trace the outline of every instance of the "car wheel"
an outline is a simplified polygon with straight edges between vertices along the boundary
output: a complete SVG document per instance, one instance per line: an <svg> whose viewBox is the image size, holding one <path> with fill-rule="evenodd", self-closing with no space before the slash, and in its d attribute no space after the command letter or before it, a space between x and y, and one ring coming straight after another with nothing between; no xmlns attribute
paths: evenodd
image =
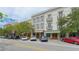
<svg viewBox="0 0 79 59"><path fill-rule="evenodd" d="M73 41L72 44L75 44Z"/></svg>
<svg viewBox="0 0 79 59"><path fill-rule="evenodd" d="M64 42L64 39L61 39L62 42Z"/></svg>
<svg viewBox="0 0 79 59"><path fill-rule="evenodd" d="M74 44L78 45L77 41L76 43L75 41Z"/></svg>

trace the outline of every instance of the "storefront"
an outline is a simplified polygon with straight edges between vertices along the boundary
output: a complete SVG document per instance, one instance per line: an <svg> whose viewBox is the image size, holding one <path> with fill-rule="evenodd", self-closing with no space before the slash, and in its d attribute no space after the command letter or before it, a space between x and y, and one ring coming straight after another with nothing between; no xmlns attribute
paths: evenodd
<svg viewBox="0 0 79 59"><path fill-rule="evenodd" d="M35 35L37 38L41 38L42 34L44 34L42 30L37 30L39 31L35 31Z"/></svg>
<svg viewBox="0 0 79 59"><path fill-rule="evenodd" d="M31 37L32 33L31 35L31 32L29 32L25 34L25 36L30 37Z"/></svg>
<svg viewBox="0 0 79 59"><path fill-rule="evenodd" d="M35 35L38 39L39 38L42 36L42 32L36 32Z"/></svg>
<svg viewBox="0 0 79 59"><path fill-rule="evenodd" d="M59 32L60 31L47 31L46 34L47 37L51 39L59 39L59 35L60 37Z"/></svg>

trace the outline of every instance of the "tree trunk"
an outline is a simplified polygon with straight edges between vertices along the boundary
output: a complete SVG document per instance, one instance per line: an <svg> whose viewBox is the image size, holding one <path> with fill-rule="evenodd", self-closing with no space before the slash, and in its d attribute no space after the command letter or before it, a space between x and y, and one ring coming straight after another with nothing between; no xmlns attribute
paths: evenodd
<svg viewBox="0 0 79 59"><path fill-rule="evenodd" d="M66 37L68 38L69 37L69 33L66 33Z"/></svg>

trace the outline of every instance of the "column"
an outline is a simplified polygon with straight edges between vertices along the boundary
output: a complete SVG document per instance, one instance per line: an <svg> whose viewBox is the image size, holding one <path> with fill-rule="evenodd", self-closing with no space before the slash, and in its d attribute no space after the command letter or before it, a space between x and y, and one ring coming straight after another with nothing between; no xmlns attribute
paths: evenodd
<svg viewBox="0 0 79 59"><path fill-rule="evenodd" d="M57 37L57 39L60 40L60 34L58 32Z"/></svg>
<svg viewBox="0 0 79 59"><path fill-rule="evenodd" d="M50 33L50 39L52 39L52 33Z"/></svg>

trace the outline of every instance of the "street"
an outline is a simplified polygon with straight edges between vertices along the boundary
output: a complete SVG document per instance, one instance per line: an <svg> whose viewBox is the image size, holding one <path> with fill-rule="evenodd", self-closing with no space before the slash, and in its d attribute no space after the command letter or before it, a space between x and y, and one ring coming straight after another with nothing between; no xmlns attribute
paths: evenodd
<svg viewBox="0 0 79 59"><path fill-rule="evenodd" d="M16 40L4 39L0 38L0 51L79 51L79 45L69 44L71 43L62 42L58 40L52 40L48 42L32 41L28 40L29 41Z"/></svg>

